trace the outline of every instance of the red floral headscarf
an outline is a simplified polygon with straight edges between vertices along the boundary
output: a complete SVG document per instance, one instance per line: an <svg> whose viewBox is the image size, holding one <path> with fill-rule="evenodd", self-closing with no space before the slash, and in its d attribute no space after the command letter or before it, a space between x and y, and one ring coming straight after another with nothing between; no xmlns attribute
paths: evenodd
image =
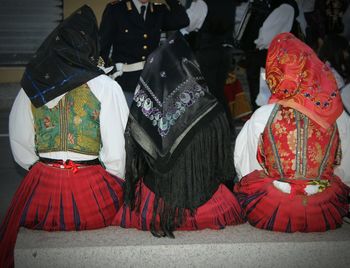
<svg viewBox="0 0 350 268"><path fill-rule="evenodd" d="M272 94L269 103L276 103L293 108L301 112L316 122L325 129L331 126L342 113L343 107L339 91L334 77L329 67L319 59L313 50L293 35L289 33L283 33L276 36L271 43L268 52L266 66L266 79Z"/></svg>

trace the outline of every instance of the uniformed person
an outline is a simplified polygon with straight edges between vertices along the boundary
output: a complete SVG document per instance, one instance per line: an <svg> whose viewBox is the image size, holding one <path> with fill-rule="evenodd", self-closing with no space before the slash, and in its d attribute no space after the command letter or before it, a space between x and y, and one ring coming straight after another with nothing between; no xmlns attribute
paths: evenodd
<svg viewBox="0 0 350 268"><path fill-rule="evenodd" d="M111 2L105 8L100 26L101 56L107 64L115 65L117 70L115 74L117 82L121 85L130 106L137 83L147 56L158 47L161 35L161 31L167 31L180 29L189 25L189 19L183 6L176 0L169 0L165 1L157 0L120 0Z"/></svg>

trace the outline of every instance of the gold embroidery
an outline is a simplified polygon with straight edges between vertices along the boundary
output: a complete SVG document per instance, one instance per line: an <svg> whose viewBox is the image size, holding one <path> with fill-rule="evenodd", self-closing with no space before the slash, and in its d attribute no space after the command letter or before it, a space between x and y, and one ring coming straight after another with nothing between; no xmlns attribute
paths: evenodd
<svg viewBox="0 0 350 268"><path fill-rule="evenodd" d="M308 182L308 185L318 185L319 187L318 191L319 193L324 191L327 188L331 186L330 182L327 180L315 180Z"/></svg>
<svg viewBox="0 0 350 268"><path fill-rule="evenodd" d="M290 151L292 151L292 152L296 150L296 146L297 132L295 128L294 130L289 132L287 136L287 143Z"/></svg>
<svg viewBox="0 0 350 268"><path fill-rule="evenodd" d="M74 119L74 123L75 125L79 125L82 121L81 117L79 116L75 116Z"/></svg>

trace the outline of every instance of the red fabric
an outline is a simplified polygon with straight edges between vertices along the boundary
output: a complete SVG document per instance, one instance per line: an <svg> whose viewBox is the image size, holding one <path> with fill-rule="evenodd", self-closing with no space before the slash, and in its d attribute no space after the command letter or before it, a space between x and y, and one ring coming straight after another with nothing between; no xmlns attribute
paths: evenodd
<svg viewBox="0 0 350 268"><path fill-rule="evenodd" d="M305 188L308 184L308 181L302 180L290 179L292 180L288 180L288 184L289 183L291 187L291 191L290 196L292 198L296 195L307 195L307 191L306 193Z"/></svg>
<svg viewBox="0 0 350 268"><path fill-rule="evenodd" d="M239 88L233 84L236 82L227 84L225 84L224 90L224 94L226 99L228 103L231 103L235 101L235 96L238 92L239 94Z"/></svg>
<svg viewBox="0 0 350 268"><path fill-rule="evenodd" d="M269 121L262 135L259 143L257 160L264 167L268 176L275 178L290 178L294 179L299 177L327 179L332 175L338 151L339 143L339 132L335 129L337 125L333 125L327 129L322 129L310 119L306 125L304 120L305 116L301 113L296 114L293 108L282 107L278 110L273 120ZM280 162L283 172L281 176L278 166ZM302 173L304 164L306 167L305 174ZM298 138L300 145L298 149ZM276 157L275 149L278 153ZM335 130L334 137L332 136Z"/></svg>
<svg viewBox="0 0 350 268"><path fill-rule="evenodd" d="M277 102L285 106L291 107L303 113L316 122L324 128L330 127L342 113L343 107L339 91L334 77L329 67L319 60L314 51L309 47L290 33L283 33L276 36L272 41L268 50L266 65L266 79L271 90L272 94L270 103Z"/></svg>
<svg viewBox="0 0 350 268"><path fill-rule="evenodd" d="M0 267L11 267L13 264L13 252L15 245L18 230L20 226L32 229L36 229L50 231L61 231L84 230L100 228L110 225L113 218L122 204L122 187L123 181L105 171L100 165L82 167L77 170L73 169L63 169L49 166L42 163L36 163L23 180L16 193L8 210L0 230Z"/></svg>
<svg viewBox="0 0 350 268"><path fill-rule="evenodd" d="M251 114L251 110L250 105L243 90L242 86L240 82L236 77L234 71L233 71L228 74L228 76L224 89L224 93L233 119L237 119Z"/></svg>
<svg viewBox="0 0 350 268"><path fill-rule="evenodd" d="M73 173L74 174L79 171L78 170L79 166L84 166L82 165L78 165L74 162L70 160L69 159L67 163L62 161L62 163L60 163L62 164L54 163L49 166L57 167L55 168L60 168L62 167L66 169L71 169Z"/></svg>
<svg viewBox="0 0 350 268"><path fill-rule="evenodd" d="M320 126L304 115L288 107L276 106L272 112L269 120L259 141L257 158L264 170L252 172L243 178L240 183L234 187L249 222L254 226L263 229L285 232L309 232L324 231L341 226L343 217L348 213L349 205L347 200L350 190L333 172L339 153L339 134L335 124L322 132ZM331 185L325 186L325 190L310 196L304 190L310 181L319 182L321 180ZM284 193L273 185L273 180L279 180L289 183L291 187L291 193Z"/></svg>
<svg viewBox="0 0 350 268"><path fill-rule="evenodd" d="M186 218L182 225L175 230L199 230L207 228L214 229L221 229L228 225L234 225L243 223L245 221L244 214L235 196L224 185L220 185L218 189L209 201L208 201L197 209L195 214L193 215L189 212L187 213ZM135 192L141 195L137 197L141 199L139 212L135 210L131 211L128 207L124 206L118 213L113 221L113 224L119 226L126 228L136 228L140 230L150 230L150 224L152 219L155 196L153 192L141 182ZM159 215L156 219L156 226L159 226Z"/></svg>
<svg viewBox="0 0 350 268"><path fill-rule="evenodd" d="M258 228L283 232L321 232L332 229L339 228L342 224L342 219L347 213L349 209L349 205L347 202L347 197L350 192L350 189L336 176L330 178L331 187L326 188L323 192L308 196L304 194L296 194L292 196L277 189L272 183L275 179L266 176L265 172L256 170L245 177L235 186L235 190L238 194L240 202L246 213L249 223Z"/></svg>

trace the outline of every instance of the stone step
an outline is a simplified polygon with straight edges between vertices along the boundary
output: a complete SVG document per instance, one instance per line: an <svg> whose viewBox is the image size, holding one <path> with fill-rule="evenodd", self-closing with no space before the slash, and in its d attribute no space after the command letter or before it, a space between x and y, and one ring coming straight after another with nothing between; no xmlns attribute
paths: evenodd
<svg viewBox="0 0 350 268"><path fill-rule="evenodd" d="M323 233L298 233L290 234L267 231L256 229L248 224L242 225L229 227L218 231L208 230L189 232L175 232L175 239L153 237L150 233L131 229L124 229L117 227L110 227L98 230L74 232L56 232L34 231L21 228L17 241L15 253L15 267L168 267L283 267L345 267L350 267L350 225L346 224L340 229Z"/></svg>

